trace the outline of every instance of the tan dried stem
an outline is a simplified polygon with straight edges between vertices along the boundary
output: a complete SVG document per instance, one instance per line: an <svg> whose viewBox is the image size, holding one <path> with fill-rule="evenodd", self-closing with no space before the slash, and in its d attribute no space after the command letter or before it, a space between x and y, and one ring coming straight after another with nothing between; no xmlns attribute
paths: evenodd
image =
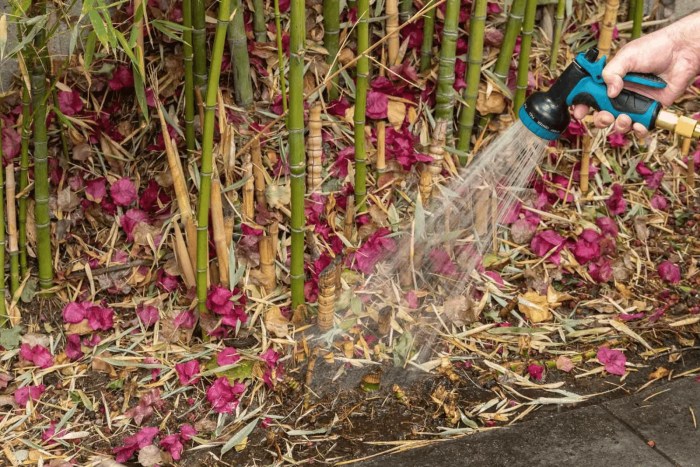
<svg viewBox="0 0 700 467"><path fill-rule="evenodd" d="M216 250L219 275L219 281L223 286L229 287L229 261L228 247L229 243L226 242L226 234L221 193L220 180L214 179L211 185L211 217L214 242Z"/></svg>
<svg viewBox="0 0 700 467"><path fill-rule="evenodd" d="M322 127L321 114L322 108L320 104L317 104L310 110L308 122L309 132L306 143L307 161L307 192L312 193L320 189L323 181L322 174Z"/></svg>
<svg viewBox="0 0 700 467"><path fill-rule="evenodd" d="M255 140L251 147L252 167L254 182L255 198L259 206L265 206L265 186L266 186L264 169L260 144L260 140Z"/></svg>

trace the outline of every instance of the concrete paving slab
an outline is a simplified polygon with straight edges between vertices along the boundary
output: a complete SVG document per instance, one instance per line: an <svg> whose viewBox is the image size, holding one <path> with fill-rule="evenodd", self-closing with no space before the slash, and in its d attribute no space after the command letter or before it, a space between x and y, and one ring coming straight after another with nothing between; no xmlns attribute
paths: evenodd
<svg viewBox="0 0 700 467"><path fill-rule="evenodd" d="M592 406L551 416L543 417L508 428L481 433L452 441L440 443L433 446L388 456L384 456L362 463L353 464L360 467L380 467L392 466L415 467L500 466L537 466L636 467L660 467L673 465L602 407Z"/></svg>
<svg viewBox="0 0 700 467"><path fill-rule="evenodd" d="M700 427L695 428L693 418L694 413L696 423L700 423L700 382L690 378L661 387L651 388L634 396L605 403L608 410L647 440L654 442L658 451L677 464L686 467L700 467Z"/></svg>

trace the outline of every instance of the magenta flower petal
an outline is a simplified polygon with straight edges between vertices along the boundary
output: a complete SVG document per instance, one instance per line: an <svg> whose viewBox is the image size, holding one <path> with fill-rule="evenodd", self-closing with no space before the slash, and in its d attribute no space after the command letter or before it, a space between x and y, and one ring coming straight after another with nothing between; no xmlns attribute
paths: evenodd
<svg viewBox="0 0 700 467"><path fill-rule="evenodd" d="M169 452L173 459L174 460L180 460L184 447L178 434L171 434L163 438L160 442L160 446L164 449Z"/></svg>
<svg viewBox="0 0 700 467"><path fill-rule="evenodd" d="M665 196L662 195L658 193L657 193L652 196L651 201L651 206L655 209L659 210L664 211L668 208L668 202Z"/></svg>
<svg viewBox="0 0 700 467"><path fill-rule="evenodd" d="M611 237L616 238L619 232L616 222L612 219L606 216L603 216L596 219L596 225L600 228L602 233Z"/></svg>
<svg viewBox="0 0 700 467"><path fill-rule="evenodd" d="M198 433L197 431L192 425L188 424L183 424L180 428L180 435L182 440L184 441L188 441Z"/></svg>
<svg viewBox="0 0 700 467"><path fill-rule="evenodd" d="M157 308L150 305L140 306L136 309L136 313L139 318L144 325L147 328L155 324L159 319L159 312Z"/></svg>
<svg viewBox="0 0 700 467"><path fill-rule="evenodd" d="M541 381L543 377L544 373L544 367L540 365L534 364L530 364L527 369L530 376L533 380L537 381Z"/></svg>
<svg viewBox="0 0 700 467"><path fill-rule="evenodd" d="M617 215L622 214L626 211L627 207L627 203L623 196L623 190L622 186L618 184L614 184L611 188L612 192L611 196L606 201L606 205L608 209L612 215Z"/></svg>
<svg viewBox="0 0 700 467"><path fill-rule="evenodd" d="M200 366L198 360L191 360L186 362L176 364L175 368L179 378L180 383L183 385L192 385L197 383L200 379L199 375L200 371Z"/></svg>
<svg viewBox="0 0 700 467"><path fill-rule="evenodd" d="M659 264L657 268L657 271L661 279L672 284L678 284L681 280L681 274L680 267L670 261L666 260Z"/></svg>
<svg viewBox="0 0 700 467"><path fill-rule="evenodd" d="M111 196L117 206L127 206L131 204L136 200L138 196L136 188L133 182L127 178L123 178L113 183L110 189Z"/></svg>
<svg viewBox="0 0 700 467"><path fill-rule="evenodd" d="M236 349L231 347L226 347L219 352L216 357L218 366L222 366L234 364L239 361L241 357L238 354Z"/></svg>
<svg viewBox="0 0 700 467"><path fill-rule="evenodd" d="M54 363L51 354L47 348L41 345L36 345L32 346L26 343L21 345L20 350L20 358L29 362L43 369L51 367Z"/></svg>
<svg viewBox="0 0 700 467"><path fill-rule="evenodd" d="M89 306L86 311L86 317L87 317L89 326L94 330L100 330L107 331L113 329L113 311L106 307L94 305L95 306Z"/></svg>
<svg viewBox="0 0 700 467"><path fill-rule="evenodd" d="M597 358L605 367L606 371L611 374L622 376L625 374L625 368L626 358L623 352L618 350L612 350L604 346L598 349Z"/></svg>
<svg viewBox="0 0 700 467"><path fill-rule="evenodd" d="M64 308L62 312L63 318L66 323L76 324L82 321L85 317L86 312L85 308L82 304L75 302L69 302Z"/></svg>
<svg viewBox="0 0 700 467"><path fill-rule="evenodd" d="M42 384L34 386L27 386L19 388L14 392L14 396L15 402L19 405L23 407L27 405L30 399L34 401L39 399L46 389L45 385Z"/></svg>
<svg viewBox="0 0 700 467"><path fill-rule="evenodd" d="M97 203L101 203L107 193L106 186L106 179L102 177L86 182L85 192L87 200Z"/></svg>
<svg viewBox="0 0 700 467"><path fill-rule="evenodd" d="M382 119L387 118L388 110L388 97L385 93L370 90L367 94L366 111L366 117L374 119Z"/></svg>
<svg viewBox="0 0 700 467"><path fill-rule="evenodd" d="M242 383L236 383L232 386L226 377L218 377L215 381L207 390L206 396L213 408L218 413L231 413L238 406L240 394L244 393L245 387Z"/></svg>

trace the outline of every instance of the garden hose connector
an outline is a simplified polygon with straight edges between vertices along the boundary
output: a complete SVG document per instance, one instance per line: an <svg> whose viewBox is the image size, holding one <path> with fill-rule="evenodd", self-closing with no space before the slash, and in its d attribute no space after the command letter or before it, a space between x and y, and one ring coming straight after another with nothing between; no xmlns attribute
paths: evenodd
<svg viewBox="0 0 700 467"><path fill-rule="evenodd" d="M661 110L656 119L656 126L673 132L680 136L687 138L700 139L700 126L698 121L692 118L684 116L680 116L672 112Z"/></svg>

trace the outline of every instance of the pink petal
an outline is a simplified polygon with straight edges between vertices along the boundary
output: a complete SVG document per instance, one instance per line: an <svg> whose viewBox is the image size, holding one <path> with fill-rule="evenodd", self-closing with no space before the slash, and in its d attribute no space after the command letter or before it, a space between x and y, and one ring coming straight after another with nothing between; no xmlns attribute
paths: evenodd
<svg viewBox="0 0 700 467"><path fill-rule="evenodd" d="M383 93L374 91L370 91L367 93L366 112L366 117L374 119L382 119L387 118L388 110L388 96Z"/></svg>
<svg viewBox="0 0 700 467"><path fill-rule="evenodd" d="M159 312L157 308L150 305L140 306L138 307L136 313L139 318L147 328L155 324L159 319Z"/></svg>
<svg viewBox="0 0 700 467"><path fill-rule="evenodd" d="M66 323L76 324L82 321L85 317L85 313L86 311L83 305L76 302L69 302L64 308L62 312L63 318Z"/></svg>
<svg viewBox="0 0 700 467"><path fill-rule="evenodd" d="M111 196L117 206L127 206L131 204L136 200L138 196L136 188L133 182L127 178L122 178L113 184L110 189Z"/></svg>
<svg viewBox="0 0 700 467"><path fill-rule="evenodd" d="M618 236L619 231L616 222L612 219L606 216L603 216L596 219L596 224L601 230L604 235L608 235L614 238Z"/></svg>
<svg viewBox="0 0 700 467"><path fill-rule="evenodd" d="M200 379L198 375L200 372L200 366L198 360L191 360L186 362L176 364L175 368L179 378L180 383L183 385L193 385L197 383Z"/></svg>
<svg viewBox="0 0 700 467"><path fill-rule="evenodd" d="M657 193L652 196L651 201L651 206L655 209L659 210L664 211L666 210L668 206L668 202L665 196L662 195L658 193Z"/></svg>
<svg viewBox="0 0 700 467"><path fill-rule="evenodd" d="M180 428L180 435L182 440L184 441L188 441L198 433L197 431L192 425L188 424L183 424Z"/></svg>
<svg viewBox="0 0 700 467"><path fill-rule="evenodd" d="M80 336L77 334L71 334L66 337L66 341L65 352L70 361L75 361L81 359L84 355L81 348L80 340Z"/></svg>
<svg viewBox="0 0 700 467"><path fill-rule="evenodd" d="M106 188L106 179L102 177L97 179L91 180L86 183L85 192L87 200L99 203L103 200L107 193Z"/></svg>
<svg viewBox="0 0 700 467"><path fill-rule="evenodd" d="M605 367L606 371L611 374L622 376L625 374L625 368L626 358L623 352L618 350L612 350L604 346L598 349L597 358Z"/></svg>
<svg viewBox="0 0 700 467"><path fill-rule="evenodd" d="M657 268L657 271L659 275L663 280L672 284L678 284L681 280L681 274L680 267L670 261L666 260L659 264Z"/></svg>
<svg viewBox="0 0 700 467"><path fill-rule="evenodd" d="M238 354L236 349L231 347L226 347L220 351L217 355L216 359L219 366L232 365L239 361L241 357Z"/></svg>
<svg viewBox="0 0 700 467"><path fill-rule="evenodd" d="M541 381L543 377L544 371L544 367L540 365L534 364L530 364L527 369L529 374L531 378L537 381Z"/></svg>
<svg viewBox="0 0 700 467"><path fill-rule="evenodd" d="M34 401L39 399L46 389L45 385L41 384L36 386L26 386L15 390L14 395L15 402L19 405L23 407L27 405L30 399Z"/></svg>

